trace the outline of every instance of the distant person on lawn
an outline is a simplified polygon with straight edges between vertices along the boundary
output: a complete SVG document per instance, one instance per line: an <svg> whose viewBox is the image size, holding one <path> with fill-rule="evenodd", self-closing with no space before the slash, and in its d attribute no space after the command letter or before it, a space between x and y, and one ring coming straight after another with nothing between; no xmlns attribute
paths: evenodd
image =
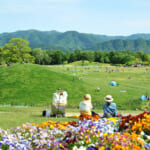
<svg viewBox="0 0 150 150"><path fill-rule="evenodd" d="M100 92L100 87L98 85L97 90L97 92Z"/></svg>
<svg viewBox="0 0 150 150"><path fill-rule="evenodd" d="M117 117L117 111L116 104L111 102L113 101L113 99L111 95L107 95L104 99L106 102L103 106L104 115L102 116L107 118L110 117Z"/></svg>
<svg viewBox="0 0 150 150"><path fill-rule="evenodd" d="M80 113L81 114L93 115L92 114L91 110L93 107L91 101L91 95L89 94L85 94L82 101L81 101L79 105Z"/></svg>

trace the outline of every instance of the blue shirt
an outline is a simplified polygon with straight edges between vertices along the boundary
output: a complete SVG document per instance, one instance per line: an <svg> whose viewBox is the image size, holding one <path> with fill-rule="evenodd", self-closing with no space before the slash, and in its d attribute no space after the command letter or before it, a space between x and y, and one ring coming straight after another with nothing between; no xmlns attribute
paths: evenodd
<svg viewBox="0 0 150 150"><path fill-rule="evenodd" d="M117 112L116 105L115 103L110 103L110 105L107 104L109 103L105 103L103 106L104 113L115 113L115 116L117 116Z"/></svg>

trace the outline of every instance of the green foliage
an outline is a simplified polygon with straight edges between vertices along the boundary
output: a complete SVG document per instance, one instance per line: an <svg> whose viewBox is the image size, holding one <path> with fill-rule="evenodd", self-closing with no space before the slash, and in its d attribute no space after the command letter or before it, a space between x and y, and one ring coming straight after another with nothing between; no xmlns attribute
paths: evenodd
<svg viewBox="0 0 150 150"><path fill-rule="evenodd" d="M29 42L25 40L19 38L15 38L13 39L12 39L6 44L5 45L3 48L4 49L0 51L2 52L0 52L2 57L3 57L3 61L5 61L7 63L11 62L12 63L20 63L24 61L25 59L28 63L29 62L33 63L34 61L34 57L29 54L31 50L29 46L28 47Z"/></svg>
<svg viewBox="0 0 150 150"><path fill-rule="evenodd" d="M19 31L11 33L4 33L0 34L0 46L4 46L7 42L13 38L21 38L30 42L30 45L29 45L32 49L36 48L47 49L53 49L55 50L60 49L64 51L68 49L72 51L76 49L93 50L111 51L113 50L117 51L124 50L139 51L143 51L146 53L150 53L150 47L149 49L150 43L150 34L136 34L128 36L109 36L101 35L89 34L81 33L74 31L68 31L63 33L55 31L44 31L44 32L36 30L28 30L26 31Z"/></svg>
<svg viewBox="0 0 150 150"><path fill-rule="evenodd" d="M5 46L0 48L0 56L1 56L0 60L0 64L5 63L3 62L10 63L8 62L15 63L19 63L23 62L23 61L32 63L35 61L36 64L50 65L53 64L64 64L64 62L73 63L71 62L83 60L82 61L84 65L85 60L89 61L90 63L93 62L107 63L116 64L135 64L133 63L140 64L138 63L145 64L150 64L150 55L145 53L142 51L140 51L133 53L129 51L113 51L109 52L95 51L96 52L90 51L83 51L79 49L76 49L76 50L72 52L69 50L65 51L67 52L65 53L59 49L55 50L52 49L48 50L43 50L40 48L36 48L31 51L29 46L28 45L28 41L21 39L11 39ZM118 40L118 43L122 44L121 40Z"/></svg>
<svg viewBox="0 0 150 150"><path fill-rule="evenodd" d="M2 64L4 60L3 55L3 49L4 48L0 47L0 64Z"/></svg>
<svg viewBox="0 0 150 150"><path fill-rule="evenodd" d="M36 48L32 50L32 54L35 58L35 63L40 64L41 64L42 59L43 61L44 55L44 54L42 50L40 49L42 48Z"/></svg>
<svg viewBox="0 0 150 150"><path fill-rule="evenodd" d="M150 55L150 41L148 40L142 39L128 40L130 39L125 40L119 39L114 39L116 40L104 41L106 42L101 42L95 45L85 49L95 50L94 51L100 50L98 51L120 51L129 50L133 52L142 51L146 53L149 53Z"/></svg>

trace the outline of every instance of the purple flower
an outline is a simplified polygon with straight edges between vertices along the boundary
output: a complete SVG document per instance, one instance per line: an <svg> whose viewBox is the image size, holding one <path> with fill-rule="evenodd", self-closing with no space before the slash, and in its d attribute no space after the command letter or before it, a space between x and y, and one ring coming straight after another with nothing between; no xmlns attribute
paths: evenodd
<svg viewBox="0 0 150 150"><path fill-rule="evenodd" d="M92 146L88 148L86 149L88 150L96 150L96 148Z"/></svg>
<svg viewBox="0 0 150 150"><path fill-rule="evenodd" d="M146 148L148 150L150 150L150 143L146 144L145 143L144 148Z"/></svg>
<svg viewBox="0 0 150 150"><path fill-rule="evenodd" d="M6 137L8 136L4 136L2 137L3 141L8 138Z"/></svg>
<svg viewBox="0 0 150 150"><path fill-rule="evenodd" d="M14 143L9 143L9 147L10 146L14 147L15 146Z"/></svg>
<svg viewBox="0 0 150 150"><path fill-rule="evenodd" d="M0 147L3 143L3 141L0 141Z"/></svg>

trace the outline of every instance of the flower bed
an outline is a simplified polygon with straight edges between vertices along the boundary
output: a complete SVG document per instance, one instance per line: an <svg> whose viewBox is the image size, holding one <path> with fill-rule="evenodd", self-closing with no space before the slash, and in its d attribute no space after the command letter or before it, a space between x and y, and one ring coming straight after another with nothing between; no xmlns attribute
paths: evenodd
<svg viewBox="0 0 150 150"><path fill-rule="evenodd" d="M70 122L57 122L49 121L36 125L28 123L24 124L23 125L12 130L12 131L0 129L0 149L19 150L50 150L108 150L146 150L150 149L150 138L149 134L150 130L150 115L147 111L143 113L133 117L131 115L124 117L120 119L114 118L108 118L110 119L103 118L99 119L95 118L89 118L89 116L82 116L78 122L74 121ZM136 117L136 122L135 120Z"/></svg>

